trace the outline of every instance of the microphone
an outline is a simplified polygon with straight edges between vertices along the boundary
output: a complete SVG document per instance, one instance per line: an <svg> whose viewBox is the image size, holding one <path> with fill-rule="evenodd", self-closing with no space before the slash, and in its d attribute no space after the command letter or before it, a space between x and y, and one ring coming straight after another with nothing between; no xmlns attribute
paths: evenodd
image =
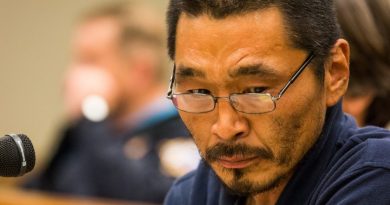
<svg viewBox="0 0 390 205"><path fill-rule="evenodd" d="M0 138L0 176L7 177L14 177L21 176L30 171L34 168L35 164L35 152L33 146L31 142L27 136L23 134L9 134Z"/></svg>

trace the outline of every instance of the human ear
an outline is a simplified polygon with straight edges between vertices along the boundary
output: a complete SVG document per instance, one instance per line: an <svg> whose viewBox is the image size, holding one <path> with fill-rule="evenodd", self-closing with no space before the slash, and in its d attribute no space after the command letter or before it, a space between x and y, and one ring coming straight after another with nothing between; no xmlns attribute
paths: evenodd
<svg viewBox="0 0 390 205"><path fill-rule="evenodd" d="M343 39L338 39L331 50L330 56L325 65L325 78L326 100L326 105L329 107L335 105L339 100L345 93L347 89L349 80L349 64L350 52L349 45L347 41Z"/></svg>

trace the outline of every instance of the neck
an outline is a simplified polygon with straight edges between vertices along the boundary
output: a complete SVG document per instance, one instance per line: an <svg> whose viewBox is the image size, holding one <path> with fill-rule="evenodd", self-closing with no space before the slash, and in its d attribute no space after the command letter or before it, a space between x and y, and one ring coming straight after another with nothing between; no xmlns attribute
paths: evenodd
<svg viewBox="0 0 390 205"><path fill-rule="evenodd" d="M121 105L122 109L117 110L116 116L114 121L115 127L116 127L120 130L126 128L127 123L129 116L130 116L138 111L159 97L161 97L164 92L164 87L162 86L157 86L150 88L145 92L142 93L137 96L133 96L129 97L129 99L124 100L122 107Z"/></svg>

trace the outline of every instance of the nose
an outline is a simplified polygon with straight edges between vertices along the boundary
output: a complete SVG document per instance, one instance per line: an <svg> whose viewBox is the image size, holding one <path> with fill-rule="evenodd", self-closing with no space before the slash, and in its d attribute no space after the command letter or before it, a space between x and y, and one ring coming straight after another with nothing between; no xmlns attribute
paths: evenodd
<svg viewBox="0 0 390 205"><path fill-rule="evenodd" d="M216 112L217 119L212 126L211 130L212 134L217 136L220 140L227 141L233 141L246 136L249 132L249 125L247 119L240 113L233 108L228 99L223 99L219 98L218 102L214 111L212 112Z"/></svg>

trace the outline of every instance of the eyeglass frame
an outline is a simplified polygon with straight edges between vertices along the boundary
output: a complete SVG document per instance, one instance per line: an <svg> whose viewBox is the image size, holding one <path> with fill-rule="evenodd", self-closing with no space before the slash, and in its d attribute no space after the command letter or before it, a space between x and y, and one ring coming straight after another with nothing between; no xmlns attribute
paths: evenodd
<svg viewBox="0 0 390 205"><path fill-rule="evenodd" d="M262 93L262 95L269 95L274 104L273 109L269 111L265 112L257 113L249 113L238 110L233 106L232 107L239 112L250 114L261 114L271 112L275 110L276 108L276 101L278 101L290 86L300 75L304 70L311 62L312 60L315 56L314 52L310 52L308 56L297 70L288 81L284 86L278 93L276 96L273 96L269 93ZM170 100L173 100L173 87L175 79L176 68L176 64L174 63L173 67L173 71L170 80L169 88L167 93L166 98ZM233 103L232 102L230 98L232 95L242 94L240 93L233 93L226 97L216 96L214 96L210 94L204 94L212 97L214 101L214 105L212 110L201 112L188 112L191 113L205 113L213 111L215 109L217 101L221 98L227 98L229 101L231 105ZM181 111L187 112L189 111L182 110ZM185 94L183 93L177 93L180 94ZM176 108L180 110L180 109L175 106Z"/></svg>

